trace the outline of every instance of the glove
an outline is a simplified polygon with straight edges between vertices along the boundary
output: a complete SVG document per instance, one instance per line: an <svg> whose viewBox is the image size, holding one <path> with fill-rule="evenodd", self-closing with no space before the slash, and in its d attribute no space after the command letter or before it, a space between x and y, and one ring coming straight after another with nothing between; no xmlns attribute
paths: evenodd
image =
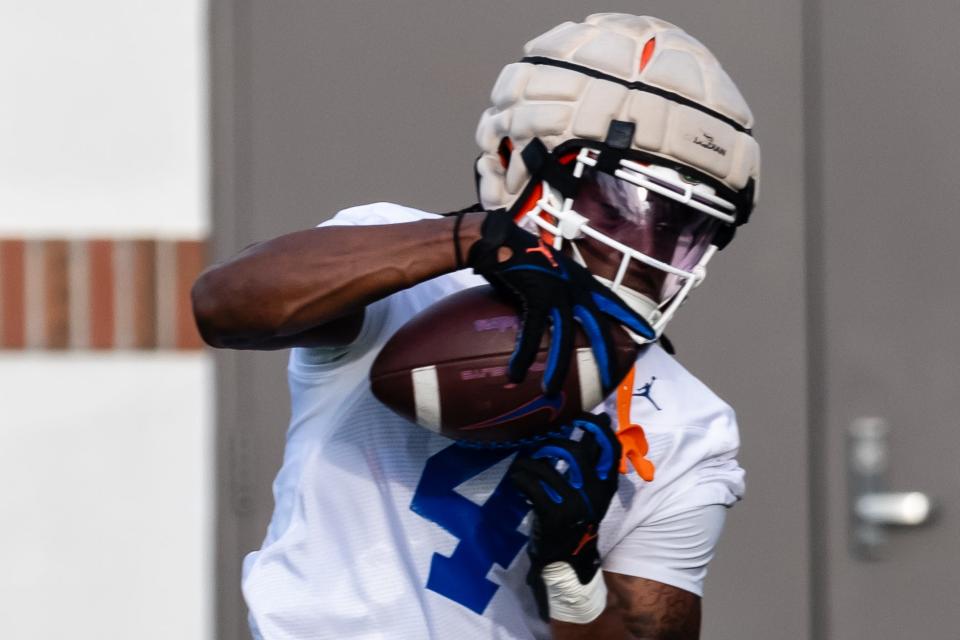
<svg viewBox="0 0 960 640"><path fill-rule="evenodd" d="M509 472L511 481L533 506L534 520L528 552L532 562L526 581L533 589L541 617L583 624L594 620L606 607L606 589L600 569L600 558L597 546L599 526L617 489L621 446L607 415L584 413L571 423L584 432L580 441L551 438L529 455L516 458ZM556 465L562 461L562 471Z"/></svg>
<svg viewBox="0 0 960 640"><path fill-rule="evenodd" d="M607 287L595 279L588 270L517 226L506 211L488 212L481 226L482 237L470 247L466 263L498 289L517 302L521 308L521 326L516 347L509 362L508 375L512 382L521 382L535 359L548 321L553 326L542 390L552 396L561 389L568 370L573 348L573 318L580 323L587 335L594 353L604 391L609 392L618 381L614 379L614 364L610 319L649 340L656 338L653 328ZM455 236L456 249L459 253L459 242Z"/></svg>

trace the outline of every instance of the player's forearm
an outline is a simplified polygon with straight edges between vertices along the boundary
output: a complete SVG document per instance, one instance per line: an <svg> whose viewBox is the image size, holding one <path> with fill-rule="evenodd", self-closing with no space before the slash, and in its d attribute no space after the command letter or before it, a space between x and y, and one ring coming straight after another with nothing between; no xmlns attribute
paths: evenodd
<svg viewBox="0 0 960 640"><path fill-rule="evenodd" d="M616 609L609 607L598 618L588 624L577 624L551 620L550 625L552 640L627 640L631 638L624 626L621 616Z"/></svg>
<svg viewBox="0 0 960 640"><path fill-rule="evenodd" d="M204 338L216 347L300 334L362 310L369 303L415 284L454 270L456 266L454 246L452 241L454 218L445 218L392 225L325 227L292 233L249 247L231 259L206 270L194 284L192 295L196 319ZM460 233L463 255L480 234L481 214L465 214Z"/></svg>
<svg viewBox="0 0 960 640"><path fill-rule="evenodd" d="M606 607L598 617L587 623L577 623L561 621L551 617L550 626L552 640L626 640L631 638L625 627L619 606L619 600L616 592L608 589L606 599ZM604 571L601 575L605 584L607 581L607 575Z"/></svg>

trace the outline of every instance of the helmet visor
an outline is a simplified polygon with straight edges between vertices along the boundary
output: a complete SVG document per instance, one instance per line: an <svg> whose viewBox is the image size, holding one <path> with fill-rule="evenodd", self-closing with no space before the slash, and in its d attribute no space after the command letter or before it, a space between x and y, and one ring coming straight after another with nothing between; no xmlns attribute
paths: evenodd
<svg viewBox="0 0 960 640"><path fill-rule="evenodd" d="M649 257L689 273L698 264L723 223L716 217L615 176L591 168L584 171L572 209L587 218L591 228ZM637 261L630 270L631 287L659 304L665 303L679 291L685 278ZM606 261L612 263L619 262L619 257L608 247L598 248L599 241L586 237L586 250L595 255L603 253Z"/></svg>

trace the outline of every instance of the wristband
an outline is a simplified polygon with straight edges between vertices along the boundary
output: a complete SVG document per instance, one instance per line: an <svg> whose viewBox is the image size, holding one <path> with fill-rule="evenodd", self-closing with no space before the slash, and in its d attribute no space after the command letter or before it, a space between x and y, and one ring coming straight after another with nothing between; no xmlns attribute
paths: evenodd
<svg viewBox="0 0 960 640"><path fill-rule="evenodd" d="M465 266L463 258L462 251L460 244L459 233L460 228L465 212L462 211L457 213L455 220L453 232L453 238L455 253L456 267L457 271L463 269Z"/></svg>
<svg viewBox="0 0 960 640"><path fill-rule="evenodd" d="M581 583L571 565L565 562L554 562L545 566L541 573L546 590L550 619L579 624L586 624L596 619L605 610L607 602L607 590L601 570L597 570L588 584Z"/></svg>

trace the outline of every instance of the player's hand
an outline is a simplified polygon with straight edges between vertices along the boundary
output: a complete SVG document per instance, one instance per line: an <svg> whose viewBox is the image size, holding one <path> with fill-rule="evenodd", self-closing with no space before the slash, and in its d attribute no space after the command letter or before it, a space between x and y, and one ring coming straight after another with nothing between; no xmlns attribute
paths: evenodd
<svg viewBox="0 0 960 640"><path fill-rule="evenodd" d="M552 333L542 388L549 395L557 393L563 385L573 350L573 320L578 321L585 331L594 353L604 391L609 392L618 381L614 379L615 360L611 332L611 321L624 326L646 339L653 340L656 334L649 324L607 287L594 278L589 271L516 225L507 212L488 212L482 224L482 236L469 250L467 264L497 288L516 300L521 305L521 328L516 347L509 363L508 377L515 382L521 382L535 359L544 331L549 323Z"/></svg>
<svg viewBox="0 0 960 640"><path fill-rule="evenodd" d="M532 562L526 581L533 588L542 617L582 623L588 622L601 613L606 605L606 592L600 568L600 558L597 545L599 524L606 513L618 486L621 445L610 424L609 415L584 413L571 423L583 432L580 441L551 438L528 455L521 454L511 466L509 477L517 489L526 496L534 510L534 520L528 552Z"/></svg>

